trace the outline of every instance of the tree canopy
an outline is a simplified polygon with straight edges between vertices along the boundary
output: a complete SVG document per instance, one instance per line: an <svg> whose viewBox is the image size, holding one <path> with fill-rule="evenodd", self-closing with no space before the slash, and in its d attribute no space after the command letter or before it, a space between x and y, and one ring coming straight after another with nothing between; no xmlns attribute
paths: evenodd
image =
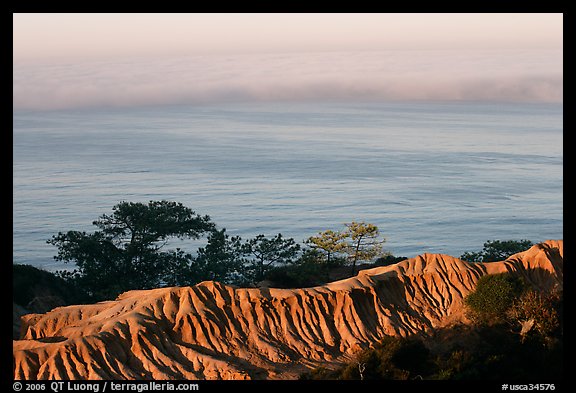
<svg viewBox="0 0 576 393"><path fill-rule="evenodd" d="M349 240L347 243L346 250L348 257L352 263L352 269L351 274L354 275L357 261L362 260L368 261L378 256L382 250L382 245L385 241L385 239L380 239L380 235L378 227L373 224L362 222L354 222L345 224L346 228L345 235Z"/></svg>
<svg viewBox="0 0 576 393"><path fill-rule="evenodd" d="M341 231L326 230L308 238L304 243L313 249L323 253L327 264L332 263L335 256L343 255L352 266L351 275L355 275L356 271L356 266L358 261L370 261L375 258L382 255L382 245L386 242L385 238L381 237L377 226L369 223L353 221L345 224L345 230Z"/></svg>
<svg viewBox="0 0 576 393"><path fill-rule="evenodd" d="M225 229L212 231L209 235L207 245L198 249L197 256L193 259L189 268L189 277L188 282L199 282L205 280L209 280L218 281L227 284L233 284L242 282L245 269L242 251L241 238L237 236L230 238Z"/></svg>
<svg viewBox="0 0 576 393"><path fill-rule="evenodd" d="M61 272L62 277L75 279L89 293L98 299L110 297L131 289L141 289L158 287L167 282L174 283L172 272L186 265L191 256L178 248L174 250L162 250L170 238L199 238L202 234L214 230L214 225L208 216L200 216L180 203L163 200L164 201L151 201L147 204L136 202L122 202L114 206L112 215L104 214L93 223L99 230L92 233L76 231L60 232L47 241L58 248L58 253L54 258L61 261L76 263L76 269L72 272Z"/></svg>
<svg viewBox="0 0 576 393"><path fill-rule="evenodd" d="M486 262L501 261L506 259L512 255L529 249L534 244L529 240L522 239L524 240L489 240L484 243L483 251L477 252L467 252L461 255L460 259L470 262Z"/></svg>
<svg viewBox="0 0 576 393"><path fill-rule="evenodd" d="M247 269L252 282L256 283L264 279L266 272L275 264L285 264L293 262L301 248L292 238L284 238L280 233L274 237L268 238L262 234L248 240L242 245L241 250L244 255L247 259L248 264Z"/></svg>
<svg viewBox="0 0 576 393"><path fill-rule="evenodd" d="M346 233L330 230L326 230L308 238L304 243L313 249L318 250L324 253L326 257L326 263L330 264L334 255L342 252L345 250L347 245L345 241L347 236Z"/></svg>
<svg viewBox="0 0 576 393"><path fill-rule="evenodd" d="M208 216L201 216L180 203L162 200L147 203L122 202L112 207L112 214L104 214L92 223L98 229L92 233L77 231L60 232L47 241L58 248L56 260L75 263L74 271L59 271L59 275L83 290L94 300L108 299L130 289L148 289L162 286L193 285L201 281L212 280L239 285L253 285L265 278L267 272L276 266L294 263L298 258L301 248L292 238L286 238L279 234L270 238L262 234L244 241L238 236L229 237L225 229L218 229ZM171 239L197 239L207 234L207 244L197 249L195 255L178 247L172 247Z"/></svg>

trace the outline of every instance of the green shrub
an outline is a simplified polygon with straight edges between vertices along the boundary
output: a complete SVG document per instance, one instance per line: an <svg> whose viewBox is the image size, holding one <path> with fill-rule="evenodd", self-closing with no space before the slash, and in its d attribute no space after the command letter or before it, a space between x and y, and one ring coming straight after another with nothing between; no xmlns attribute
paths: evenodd
<svg viewBox="0 0 576 393"><path fill-rule="evenodd" d="M465 302L468 307L468 315L474 322L492 324L504 321L506 311L511 307L515 299L522 293L524 286L523 282L519 279L507 273L501 274L487 275L480 278L474 291L465 298Z"/></svg>

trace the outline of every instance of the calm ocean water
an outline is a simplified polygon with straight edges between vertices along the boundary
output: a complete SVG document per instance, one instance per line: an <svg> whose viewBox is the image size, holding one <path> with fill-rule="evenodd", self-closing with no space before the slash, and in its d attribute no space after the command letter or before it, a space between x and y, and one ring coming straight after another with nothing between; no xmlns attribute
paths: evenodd
<svg viewBox="0 0 576 393"><path fill-rule="evenodd" d="M468 250L480 250L487 239L529 239L535 242L563 238L563 106L551 104L451 103L280 103L272 104L239 104L186 107L182 106L129 109L13 113L13 263L27 263L53 271L67 266L52 260L57 250L45 242L60 230L93 230L92 221L121 201L144 201L163 199L179 201L202 215L207 214L230 234L249 238L261 233L271 236L279 232L300 241L324 229L341 229L346 221L363 220L376 224L387 239L385 248L394 254L410 257L429 251L458 256Z"/></svg>

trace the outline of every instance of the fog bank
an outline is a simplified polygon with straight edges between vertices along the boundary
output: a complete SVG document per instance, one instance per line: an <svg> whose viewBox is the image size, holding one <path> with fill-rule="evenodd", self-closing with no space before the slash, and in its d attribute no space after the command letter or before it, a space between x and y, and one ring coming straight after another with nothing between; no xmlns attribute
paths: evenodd
<svg viewBox="0 0 576 393"><path fill-rule="evenodd" d="M340 52L224 55L203 55L156 58L127 58L119 60L68 64L13 64L13 110L53 110L82 108L234 102L330 100L364 101L379 100L466 100L561 103L563 99L562 50L475 51L432 50L424 51Z"/></svg>

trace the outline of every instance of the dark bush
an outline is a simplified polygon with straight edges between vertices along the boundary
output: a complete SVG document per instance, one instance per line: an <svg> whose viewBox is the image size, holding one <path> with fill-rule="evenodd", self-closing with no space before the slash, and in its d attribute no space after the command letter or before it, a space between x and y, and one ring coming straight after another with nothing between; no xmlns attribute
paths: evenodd
<svg viewBox="0 0 576 393"><path fill-rule="evenodd" d="M407 259L407 257L402 257L404 256L397 257L391 254L390 254L379 257L374 263L375 266L386 266L394 264L403 261Z"/></svg>
<svg viewBox="0 0 576 393"><path fill-rule="evenodd" d="M401 341L401 345L395 351L391 358L392 363L398 368L409 371L411 375L420 375L427 374L432 369L432 363L430 360L430 352L421 340L414 338L406 339Z"/></svg>
<svg viewBox="0 0 576 393"><path fill-rule="evenodd" d="M329 272L333 265L325 263L319 258L317 250L306 250L300 258L292 264L283 266L272 267L267 273L265 279L271 281L274 287L287 288L300 288L320 285L326 283L329 279Z"/></svg>
<svg viewBox="0 0 576 393"><path fill-rule="evenodd" d="M13 264L13 300L15 303L25 307L34 299L40 297L57 297L63 300L67 304L74 304L86 302L88 298L87 294L80 289L52 273L29 265L19 264Z"/></svg>
<svg viewBox="0 0 576 393"><path fill-rule="evenodd" d="M304 378L311 379L370 380L403 380L420 378L433 372L435 367L431 359L429 350L419 338L406 338L386 336L372 348L360 352L357 356L356 360L334 371L330 371L321 368L305 374Z"/></svg>

